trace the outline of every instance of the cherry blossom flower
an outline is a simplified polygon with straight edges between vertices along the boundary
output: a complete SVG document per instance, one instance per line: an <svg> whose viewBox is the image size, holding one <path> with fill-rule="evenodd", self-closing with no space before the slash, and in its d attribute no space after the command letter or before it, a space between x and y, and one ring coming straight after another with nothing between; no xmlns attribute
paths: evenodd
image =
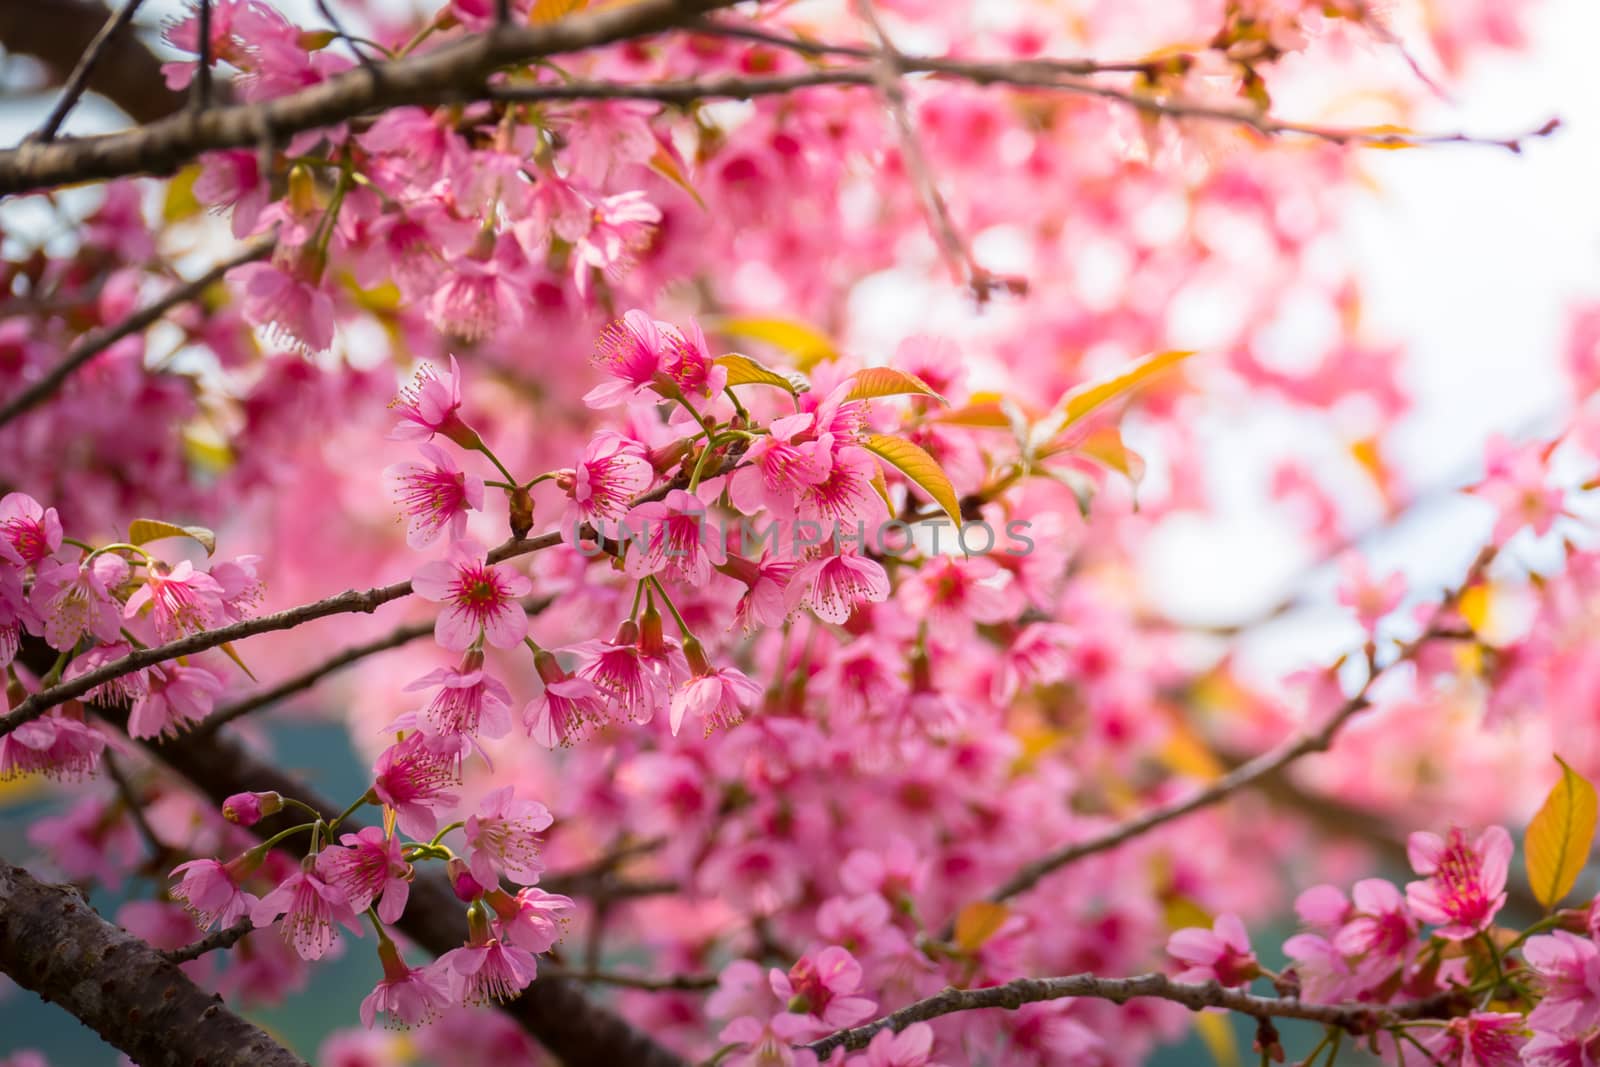
<svg viewBox="0 0 1600 1067"><path fill-rule="evenodd" d="M401 390L390 406L401 417L389 434L390 440L428 440L440 433L464 448L476 448L482 441L462 420L459 413L462 402L462 381L458 360L450 356L450 373L441 377L431 364L423 363L411 383Z"/></svg>
<svg viewBox="0 0 1600 1067"><path fill-rule="evenodd" d="M1527 1018L1534 1029L1573 1033L1591 1030L1600 1024L1600 949L1592 939L1578 937L1561 929L1550 934L1528 938L1523 950L1524 957L1541 979L1543 996Z"/></svg>
<svg viewBox="0 0 1600 1067"><path fill-rule="evenodd" d="M660 210L648 201L642 191L634 190L603 198L594 204L589 228L574 244L571 263L575 285L580 297L588 297L592 283L591 275L596 269L609 279L618 280L632 265L635 257L649 242L652 229L662 218Z"/></svg>
<svg viewBox="0 0 1600 1067"><path fill-rule="evenodd" d="M792 613L789 596L794 589L793 582L802 565L796 561L781 559L765 554L759 562L729 553L725 563L716 567L719 571L744 583L747 590L734 607L734 626L750 631L763 627L778 626Z"/></svg>
<svg viewBox="0 0 1600 1067"><path fill-rule="evenodd" d="M170 874L179 881L169 892L173 899L181 901L193 915L201 930L208 930L215 924L229 926L250 913L258 902L257 896L241 889L239 883L255 869L260 859L246 854L226 864L214 859L201 859L179 864Z"/></svg>
<svg viewBox="0 0 1600 1067"><path fill-rule="evenodd" d="M104 737L83 722L60 715L50 715L18 726L0 738L0 781L31 775L38 775L65 780L74 780L91 776L97 770L105 745Z"/></svg>
<svg viewBox="0 0 1600 1067"><path fill-rule="evenodd" d="M1341 578L1338 594L1339 603L1355 612L1358 621L1369 635L1375 632L1381 619L1396 609L1404 598L1406 587L1404 576L1394 572L1379 580L1374 580L1369 573L1364 560L1357 555L1347 554L1341 561Z"/></svg>
<svg viewBox="0 0 1600 1067"><path fill-rule="evenodd" d="M317 857L317 872L327 884L341 892L354 911L363 912L378 899L377 914L382 922L391 924L399 921L408 900L412 867L402 856L402 842L398 836L387 836L378 827L367 827L354 834L341 835L341 845L324 849Z"/></svg>
<svg viewBox="0 0 1600 1067"><path fill-rule="evenodd" d="M742 512L753 515L767 509L781 517L793 516L796 496L802 486L815 485L825 480L833 461L831 435L825 434L802 443L795 442L796 437L809 433L815 422L814 414L804 413L774 419L768 427L768 433L757 438L746 451L743 458L745 465L730 476L728 486L733 505Z"/></svg>
<svg viewBox="0 0 1600 1067"><path fill-rule="evenodd" d="M484 670L482 652L469 651L458 668L437 668L406 686L407 692L436 687L440 690L420 715L429 728L443 735L463 735L497 739L511 731L510 703L512 698L508 687Z"/></svg>
<svg viewBox="0 0 1600 1067"><path fill-rule="evenodd" d="M635 505L620 523L618 536L629 541L625 571L632 579L660 573L693 586L702 586L708 583L712 566L726 562L726 551L720 531L707 521L706 507L695 495L674 488L661 500Z"/></svg>
<svg viewBox="0 0 1600 1067"><path fill-rule="evenodd" d="M622 319L613 321L602 330L596 343L595 364L614 378L590 390L583 399L588 406L599 409L621 404L655 385L659 374L664 373L665 344L659 324L643 311L635 309L627 312Z"/></svg>
<svg viewBox="0 0 1600 1067"><path fill-rule="evenodd" d="M1488 444L1486 478L1471 491L1493 505L1498 514L1491 536L1496 545L1502 544L1526 525L1537 535L1544 536L1564 512L1565 496L1562 491L1548 486L1546 454L1549 447L1538 442L1517 446L1496 435Z"/></svg>
<svg viewBox="0 0 1600 1067"><path fill-rule="evenodd" d="M89 703L109 705L134 702L142 698L149 690L149 669L141 669L120 675L90 689L84 696ZM98 645L77 656L68 665L62 676L66 680L70 680L121 660L132 652L132 646L125 641L119 641L111 644Z"/></svg>
<svg viewBox="0 0 1600 1067"><path fill-rule="evenodd" d="M922 1022L916 1022L897 1032L890 1029L879 1030L862 1054L845 1061L852 1067L937 1067L931 1057L934 1037L932 1027Z"/></svg>
<svg viewBox="0 0 1600 1067"><path fill-rule="evenodd" d="M253 905L249 914L256 927L270 926L282 916L282 936L303 960L321 959L331 950L337 937L336 922L346 926L359 938L362 934L359 919L343 892L324 881L315 871L313 863L309 861Z"/></svg>
<svg viewBox="0 0 1600 1067"><path fill-rule="evenodd" d="M562 537L574 545L583 524L592 523L602 529L605 522L621 518L633 504L634 499L645 492L654 480L654 472L641 445L614 432L602 431L590 440L582 461L573 470L560 473L558 483L568 496L561 526Z"/></svg>
<svg viewBox="0 0 1600 1067"><path fill-rule="evenodd" d="M221 812L225 820L243 827L253 826L263 817L283 810L284 804L282 796L275 791L235 793L225 799L221 807Z"/></svg>
<svg viewBox="0 0 1600 1067"><path fill-rule="evenodd" d="M819 1035L855 1025L871 1017L876 1006L872 998L861 996L862 967L847 949L830 945L817 953L803 955L787 972L774 968L768 974L773 993L786 1005L786 1014L798 1017L797 1021L806 1024L805 1031Z"/></svg>
<svg viewBox="0 0 1600 1067"><path fill-rule="evenodd" d="M516 883L527 885L536 881L544 866L538 859L540 833L551 825L553 818L544 805L534 801L516 799L514 786L506 786L488 793L481 802L478 811L467 818L464 831L469 853L469 866L475 878L483 885L494 886L502 875Z"/></svg>
<svg viewBox="0 0 1600 1067"><path fill-rule="evenodd" d="M672 697L669 724L675 737L685 718L691 715L705 723L707 734L717 727L728 728L742 721L745 707L754 706L762 696L762 687L735 667L714 668L707 666L679 688Z"/></svg>
<svg viewBox="0 0 1600 1067"><path fill-rule="evenodd" d="M638 626L629 619L621 624L612 642L588 642L574 649L582 661L576 676L593 685L619 717L641 723L648 722L669 704L669 685L659 672L645 660L639 642Z"/></svg>
<svg viewBox="0 0 1600 1067"><path fill-rule="evenodd" d="M887 600L890 590L889 578L879 563L858 554L842 552L824 556L803 565L798 569L788 587L787 600L791 609L803 604L810 607L820 619L838 625L846 623L859 605L866 603L881 603Z"/></svg>
<svg viewBox="0 0 1600 1067"><path fill-rule="evenodd" d="M245 318L253 325L266 329L273 339L297 349L313 353L323 352L331 348L335 330L335 312L332 299L320 284L324 255L311 249L303 249L272 263L248 263L234 269L228 275L239 291Z"/></svg>
<svg viewBox="0 0 1600 1067"><path fill-rule="evenodd" d="M401 463L386 469L384 476L407 521L407 544L414 549L426 548L447 531L454 542L465 538L469 510L482 510L484 501L484 483L480 477L463 472L446 452L430 442L423 442L418 446L428 463Z"/></svg>
<svg viewBox="0 0 1600 1067"><path fill-rule="evenodd" d="M24 493L12 492L0 498L0 557L17 564L37 566L60 549L64 533L56 508L44 508L32 497Z"/></svg>
<svg viewBox="0 0 1600 1067"><path fill-rule="evenodd" d="M537 963L533 953L490 937L482 943L465 945L447 952L433 965L447 977L452 999L458 1002L480 1006L509 1001L519 995L537 976Z"/></svg>
<svg viewBox="0 0 1600 1067"><path fill-rule="evenodd" d="M258 166L259 153L251 150L227 150L207 153L200 158L200 168L191 189L197 201L208 206L216 214L230 213L231 230L235 239L243 239L252 233L271 197L271 183L263 179Z"/></svg>
<svg viewBox="0 0 1600 1067"><path fill-rule="evenodd" d="M148 605L151 624L162 641L170 641L214 626L222 613L222 587L210 574L196 570L190 561L182 560L168 571L160 565L151 567L145 582L128 599L124 608L124 618L134 618Z"/></svg>
<svg viewBox="0 0 1600 1067"><path fill-rule="evenodd" d="M384 976L360 1004L360 1016L364 1026L371 1030L379 1013L386 1015L386 1025L395 1028L406 1028L431 1022L450 1002L447 976L435 967L414 968L406 964L398 949L389 938L380 934L378 950Z"/></svg>
<svg viewBox="0 0 1600 1067"><path fill-rule="evenodd" d="M724 388L727 380L727 369L716 363L710 354L702 328L692 320L686 329L669 328L663 331L665 338L664 369L682 395L708 397L716 395Z"/></svg>
<svg viewBox="0 0 1600 1067"><path fill-rule="evenodd" d="M1408 840L1408 858L1414 870L1425 879L1406 885L1406 899L1413 914L1423 922L1439 925L1436 935L1451 940L1464 940L1487 928L1506 901L1505 887L1508 865L1514 847L1505 828L1492 825L1470 841L1462 829L1453 826L1445 838L1426 832L1413 833Z"/></svg>
<svg viewBox="0 0 1600 1067"><path fill-rule="evenodd" d="M43 620L45 641L61 652L70 650L87 634L106 644L119 640L121 624L121 606L111 593L128 579L129 566L119 555L107 553L86 564L47 561L39 567L30 596L32 610Z"/></svg>
<svg viewBox="0 0 1600 1067"><path fill-rule="evenodd" d="M187 727L202 720L212 712L217 695L222 691L222 681L206 668L179 666L173 662L150 668L148 691L134 702L130 710L127 729L130 736L136 738L174 737Z"/></svg>
<svg viewBox="0 0 1600 1067"><path fill-rule="evenodd" d="M458 797L449 789L457 780L452 761L444 758L428 746L426 736L414 732L381 753L374 767L375 776L373 790L379 801L396 812L401 830L414 837L426 839L432 836L437 826L436 809L447 808L455 804Z"/></svg>
<svg viewBox="0 0 1600 1067"><path fill-rule="evenodd" d="M1224 914L1217 917L1210 930L1194 927L1182 929L1172 934L1167 943L1167 952L1186 966L1177 976L1179 981L1190 982L1216 981L1229 988L1246 986L1261 973L1244 925L1236 915Z"/></svg>
<svg viewBox="0 0 1600 1067"><path fill-rule="evenodd" d="M413 575L413 590L420 597L446 605L437 618L434 637L441 646L452 651L463 651L481 637L496 648L509 648L521 642L527 631L527 615L517 599L530 592L533 584L525 575L485 563L483 546L469 539L452 542L446 559L425 564Z"/></svg>
<svg viewBox="0 0 1600 1067"><path fill-rule="evenodd" d="M1451 1018L1445 1028L1422 1031L1416 1035L1435 1062L1451 1067L1516 1067L1521 1063L1520 1050L1527 1040L1524 1019L1520 1014L1478 1011L1464 1017Z"/></svg>
<svg viewBox="0 0 1600 1067"><path fill-rule="evenodd" d="M514 896L498 889L489 893L486 899L495 912L494 926L500 939L529 952L540 953L548 951L560 938L567 916L576 906L571 898L546 891L534 886L525 886Z"/></svg>
<svg viewBox="0 0 1600 1067"><path fill-rule="evenodd" d="M542 692L524 707L522 715L524 726L535 741L551 749L571 744L593 725L606 720L607 708L605 697L589 680L567 673L548 652L540 652L534 659L543 684Z"/></svg>

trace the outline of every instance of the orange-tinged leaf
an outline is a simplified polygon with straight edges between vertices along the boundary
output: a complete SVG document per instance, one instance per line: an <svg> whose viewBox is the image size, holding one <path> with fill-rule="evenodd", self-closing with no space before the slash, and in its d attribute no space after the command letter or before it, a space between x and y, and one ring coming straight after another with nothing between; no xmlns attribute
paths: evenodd
<svg viewBox="0 0 1600 1067"><path fill-rule="evenodd" d="M1158 353L1142 358L1112 377L1080 385L1067 393L1058 404L1052 419L1047 420L1048 431L1047 438L1052 438L1114 399L1140 386L1194 354L1189 349Z"/></svg>
<svg viewBox="0 0 1600 1067"><path fill-rule="evenodd" d="M929 419L940 423L978 428L1010 429L1012 421L998 401L988 401L935 412Z"/></svg>
<svg viewBox="0 0 1600 1067"><path fill-rule="evenodd" d="M1463 620L1474 633L1482 633L1489 625L1492 615L1494 595L1492 586L1486 582L1481 582L1471 586L1460 594L1457 603L1457 608Z"/></svg>
<svg viewBox="0 0 1600 1067"><path fill-rule="evenodd" d="M902 438L884 435L870 435L861 443L870 451L893 466L930 496L959 527L961 520L959 500L952 484L935 458L919 446Z"/></svg>
<svg viewBox="0 0 1600 1067"><path fill-rule="evenodd" d="M747 356L731 352L714 360L717 364L726 368L728 372L727 383L729 387L741 385L761 384L783 389L792 394L806 390L805 382L797 382Z"/></svg>
<svg viewBox="0 0 1600 1067"><path fill-rule="evenodd" d="M195 541L204 547L208 555L214 554L216 546L215 534L207 528L198 526L182 526L160 520L144 519L135 519L129 524L128 543L136 545L142 545L149 542L174 537L185 537Z"/></svg>
<svg viewBox="0 0 1600 1067"><path fill-rule="evenodd" d="M1174 719L1170 732L1159 753L1160 761L1170 769L1180 774L1203 781L1209 782L1221 777L1226 768L1200 737L1186 722Z"/></svg>
<svg viewBox="0 0 1600 1067"><path fill-rule="evenodd" d="M857 372L851 377L854 384L848 396L851 401L898 395L920 395L930 397L944 403L944 398L916 375L886 367L870 367Z"/></svg>
<svg viewBox="0 0 1600 1067"><path fill-rule="evenodd" d="M691 182L681 157L665 142L658 140L657 151L648 163L651 169L669 180L687 193L702 210L709 210L705 202Z"/></svg>
<svg viewBox="0 0 1600 1067"><path fill-rule="evenodd" d="M708 320L705 324L709 332L757 340L789 353L800 370L807 371L818 363L838 359L838 353L829 339L817 330L805 324L780 318L736 316Z"/></svg>
<svg viewBox="0 0 1600 1067"><path fill-rule="evenodd" d="M1003 904L986 901L975 901L965 905L958 914L954 928L954 942L964 953L975 953L1003 926L1010 914L1009 908Z"/></svg>
<svg viewBox="0 0 1600 1067"><path fill-rule="evenodd" d="M1597 815L1597 795L1593 785L1556 756L1562 774L1527 827L1524 840L1527 870L1530 887L1536 899L1547 908L1552 908L1570 891L1588 859L1596 829Z"/></svg>
<svg viewBox="0 0 1600 1067"><path fill-rule="evenodd" d="M231 642L224 642L219 648L253 681L259 681L244 662Z"/></svg>
<svg viewBox="0 0 1600 1067"><path fill-rule="evenodd" d="M572 13L582 9L586 6L586 0L535 0L527 18L530 25L541 25L554 22Z"/></svg>
<svg viewBox="0 0 1600 1067"><path fill-rule="evenodd" d="M1082 455L1126 477L1136 488L1141 481L1147 468L1143 457L1126 446L1119 429L1113 426L1104 426L1096 429L1063 450L1069 453ZM1038 458L1047 458L1056 452L1048 449L1040 451Z"/></svg>

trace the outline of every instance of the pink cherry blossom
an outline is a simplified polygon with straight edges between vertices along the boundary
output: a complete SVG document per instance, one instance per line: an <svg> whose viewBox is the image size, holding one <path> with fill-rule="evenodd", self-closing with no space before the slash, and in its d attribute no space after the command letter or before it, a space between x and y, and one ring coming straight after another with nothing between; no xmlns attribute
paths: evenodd
<svg viewBox="0 0 1600 1067"><path fill-rule="evenodd" d="M513 896L501 890L492 891L487 898L495 913L494 926L500 939L529 952L545 953L559 940L568 915L576 906L571 898L532 886L524 886Z"/></svg>
<svg viewBox="0 0 1600 1067"><path fill-rule="evenodd" d="M358 916L342 891L328 884L308 864L292 874L252 906L249 917L257 927L271 926L281 915L283 937L303 960L320 960L331 950L337 937L336 922L345 926L358 937L362 934Z"/></svg>
<svg viewBox="0 0 1600 1067"><path fill-rule="evenodd" d="M576 676L591 684L621 718L641 723L648 722L669 704L669 687L665 678L646 660L638 643L638 626L630 621L624 621L612 642L590 642L573 650L583 659Z"/></svg>
<svg viewBox="0 0 1600 1067"><path fill-rule="evenodd" d="M1451 1019L1445 1028L1423 1031L1417 1036L1435 1062L1451 1067L1516 1067L1523 1062L1519 1052L1527 1040L1523 1016L1517 1014L1479 1011L1466 1016Z"/></svg>
<svg viewBox="0 0 1600 1067"><path fill-rule="evenodd" d="M396 1028L406 1028L431 1022L450 1002L447 977L436 967L413 968L407 965L392 941L385 937L380 940L378 949L384 976L360 1005L360 1016L364 1026L371 1030L379 1013L386 1015L386 1025Z"/></svg>
<svg viewBox="0 0 1600 1067"><path fill-rule="evenodd" d="M1453 826L1445 838L1426 832L1413 832L1408 841L1408 858L1414 870L1425 879L1406 885L1406 900L1413 914L1424 923L1438 924L1437 936L1452 940L1464 940L1487 928L1506 901L1505 886L1509 861L1514 847L1505 828L1492 825L1470 841L1464 830Z"/></svg>
<svg viewBox="0 0 1600 1067"><path fill-rule="evenodd" d="M792 608L803 603L811 608L819 618L837 625L846 623L859 605L884 602L890 594L889 579L880 564L859 554L842 552L824 556L803 565L797 570L788 588L788 602Z"/></svg>
<svg viewBox="0 0 1600 1067"><path fill-rule="evenodd" d="M407 521L407 544L414 549L426 548L447 531L453 541L465 538L469 510L482 510L484 501L484 484L482 478L463 472L446 452L430 442L423 442L418 446L428 463L402 463L388 468L384 475Z"/></svg>
<svg viewBox="0 0 1600 1067"><path fill-rule="evenodd" d="M551 749L572 744L588 729L607 718L607 702L601 692L588 679L570 674L560 667L548 653L543 653L535 658L543 685L540 693L524 707L522 717L524 726L535 741Z"/></svg>
<svg viewBox="0 0 1600 1067"><path fill-rule="evenodd" d="M802 486L815 485L825 480L833 461L831 436L827 435L801 443L794 440L812 430L815 420L812 414L796 414L774 420L768 428L768 434L758 437L745 452L744 465L729 478L729 490L734 506L744 513L754 515L768 508L780 517L794 514L796 497Z"/></svg>
<svg viewBox="0 0 1600 1067"><path fill-rule="evenodd" d="M536 882L544 866L539 859L539 833L551 825L553 818L545 806L535 801L516 798L514 786L505 786L486 795L476 813L467 818L464 831L469 852L469 865L473 875L482 885L495 886L502 875L516 883L526 885Z"/></svg>
<svg viewBox="0 0 1600 1067"><path fill-rule="evenodd" d="M430 729L444 735L464 735L495 739L505 736L511 729L510 707L511 693L504 683L488 674L482 665L482 654L469 651L460 668L437 668L406 686L407 692L438 687L438 692L420 715Z"/></svg>
<svg viewBox="0 0 1600 1067"><path fill-rule="evenodd" d="M195 860L176 866L170 874L179 880L171 890L172 898L181 901L194 916L196 922L203 931L217 924L227 927L249 914L259 901L255 895L240 888L239 881L249 873L256 862L242 857L228 864L212 859Z"/></svg>
<svg viewBox="0 0 1600 1067"><path fill-rule="evenodd" d="M635 309L627 312L622 319L611 322L599 335L596 345L595 364L614 378L590 390L584 397L585 403L594 408L612 407L638 395L655 384L657 375L664 372L665 342L659 325L645 312Z"/></svg>
<svg viewBox="0 0 1600 1067"><path fill-rule="evenodd" d="M1370 634L1376 631L1379 621L1397 608L1403 599L1406 587L1404 577L1398 573L1392 573L1378 581L1372 578L1363 559L1353 554L1344 556L1341 562L1341 579L1338 595L1340 603L1354 611L1361 626Z"/></svg>
<svg viewBox="0 0 1600 1067"><path fill-rule="evenodd" d="M396 811L401 829L412 836L425 839L431 837L437 826L437 809L453 806L457 798L451 790L457 779L453 761L442 757L428 746L426 736L414 732L383 751L375 765L373 791L380 802Z"/></svg>
<svg viewBox="0 0 1600 1067"><path fill-rule="evenodd" d="M493 1003L503 1003L514 998L535 979L537 971L537 963L532 953L492 938L481 944L470 944L451 950L440 957L434 966L448 978L452 998L456 1002L481 1006Z"/></svg>
<svg viewBox="0 0 1600 1067"><path fill-rule="evenodd" d="M876 1007L872 999L861 995L862 968L850 952L838 946L829 946L817 953L804 955L787 972L774 968L768 974L773 993L786 1005L787 1013L807 1025L807 1032L820 1034L855 1025L870 1017Z"/></svg>
<svg viewBox="0 0 1600 1067"><path fill-rule="evenodd" d="M390 406L401 417L389 434L390 440L427 440L440 433L460 444L469 432L459 415L462 399L461 372L455 356L450 358L450 372L441 377L432 365L425 363L419 368L411 383L402 389Z"/></svg>
<svg viewBox="0 0 1600 1067"><path fill-rule="evenodd" d="M36 566L60 549L64 532L56 508L44 508L32 497L24 493L12 492L0 498L0 556L15 563Z"/></svg>
<svg viewBox="0 0 1600 1067"><path fill-rule="evenodd" d="M1529 938L1524 947L1524 957L1541 979L1543 997L1529 1015L1529 1024L1536 1029L1566 1032L1590 1031L1600 1024L1600 950L1592 939L1579 937L1561 930L1549 934Z"/></svg>
<svg viewBox="0 0 1600 1067"><path fill-rule="evenodd" d="M517 599L529 593L533 585L526 576L485 562L483 546L466 538L452 543L446 559L425 564L413 575L413 590L421 597L445 605L436 622L435 639L447 650L462 651L481 638L496 648L509 648L521 642L527 631L527 616Z"/></svg>
<svg viewBox="0 0 1600 1067"><path fill-rule="evenodd" d="M148 606L150 622L161 640L167 641L214 626L222 616L222 587L210 574L196 570L190 561L184 559L169 570L159 566L152 568L143 584L126 600L124 618L133 618Z"/></svg>
<svg viewBox="0 0 1600 1067"><path fill-rule="evenodd" d="M725 562L726 552L721 533L707 518L705 505L694 495L675 488L662 500L635 505L620 523L618 536L629 543L625 569L629 577L640 578L654 574L663 574L697 587L707 583L713 565Z"/></svg>
<svg viewBox="0 0 1600 1067"><path fill-rule="evenodd" d="M1174 933L1167 942L1167 952L1186 966L1177 976L1179 981L1194 982L1217 981L1223 985L1233 987L1246 986L1261 972L1247 933L1237 915L1224 914L1217 917L1210 930L1196 927L1185 928Z"/></svg>
<svg viewBox="0 0 1600 1067"><path fill-rule="evenodd" d="M40 565L30 596L32 609L44 622L44 636L51 647L64 651L72 649L86 634L106 643L118 641L121 627L121 607L111 593L125 583L129 574L127 562L118 555L107 553L88 563L46 562Z"/></svg>
<svg viewBox="0 0 1600 1067"><path fill-rule="evenodd" d="M703 722L708 733L714 729L730 727L743 720L745 708L755 706L762 696L762 687L737 668L727 666L708 669L685 682L672 696L669 721L673 735L677 734L685 718L693 717Z"/></svg>
<svg viewBox="0 0 1600 1067"><path fill-rule="evenodd" d="M578 532L584 524L591 523L602 529L602 523L621 518L633 504L635 498L643 494L654 480L654 473L641 445L613 432L602 432L591 439L581 462L571 471L562 473L558 481L569 497L561 522L561 534L570 543L576 543Z"/></svg>
<svg viewBox="0 0 1600 1067"><path fill-rule="evenodd" d="M355 912L365 911L377 899L379 919L386 923L397 923L405 909L409 894L412 868L402 855L402 843L398 836L387 837L378 827L366 827L354 834L341 835L340 844L325 849L317 855L317 872L327 884L340 891Z"/></svg>
<svg viewBox="0 0 1600 1067"><path fill-rule="evenodd" d="M0 781L33 775L68 780L81 779L95 773L105 746L105 738L93 728L80 721L60 715L50 715L21 725L0 738Z"/></svg>
<svg viewBox="0 0 1600 1067"><path fill-rule="evenodd" d="M220 679L207 668L181 666L170 663L150 668L148 691L138 698L131 707L128 720L128 734L136 738L173 737L210 714L223 687Z"/></svg>

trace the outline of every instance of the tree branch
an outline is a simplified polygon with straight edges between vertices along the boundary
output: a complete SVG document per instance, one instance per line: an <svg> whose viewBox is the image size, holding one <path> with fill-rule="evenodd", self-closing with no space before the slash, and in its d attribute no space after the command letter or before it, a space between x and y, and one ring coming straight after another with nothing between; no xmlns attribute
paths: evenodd
<svg viewBox="0 0 1600 1067"><path fill-rule="evenodd" d="M197 959L215 950L231 948L256 928L252 920L247 917L230 926L221 928L181 948L161 953L165 958L174 963L183 963Z"/></svg>
<svg viewBox="0 0 1600 1067"><path fill-rule="evenodd" d="M109 16L108 8L92 0L52 0L48 4L30 0L0 0L0 43L8 54L32 56L51 70L56 79L65 79L89 48ZM95 65L88 77L87 88L113 103L138 123L148 123L170 116L182 108L183 96L167 88L161 69L161 61L129 26L110 36L102 62Z"/></svg>
<svg viewBox="0 0 1600 1067"><path fill-rule="evenodd" d="M103 26L86 48L66 81L62 94L35 136L38 142L45 143L52 141L60 127L87 87L93 73L103 56L108 50L113 38L128 27L143 0L126 0L120 10L107 18Z"/></svg>
<svg viewBox="0 0 1600 1067"><path fill-rule="evenodd" d="M0 860L0 970L47 1001L55 1001L137 1063L152 1067L302 1067L305 1063L193 983L172 962L143 941L99 917L72 887L42 884L24 870Z"/></svg>
<svg viewBox="0 0 1600 1067"><path fill-rule="evenodd" d="M1371 692L1380 677L1389 669L1413 659L1425 644L1441 635L1438 624L1466 588L1476 581L1494 557L1494 548L1485 548L1471 565L1463 581L1443 598L1420 635L1400 647L1393 661L1370 671L1360 688L1331 714L1320 729L1302 734L1242 764L1189 797L1160 806L1087 839L1063 846L1021 867L986 898L993 902L1004 902L1033 888L1044 877L1081 859L1117 847L1167 823L1216 804L1242 790L1280 772L1304 756L1328 750L1345 723L1369 705ZM947 941L953 934L953 925L947 925L942 935Z"/></svg>
<svg viewBox="0 0 1600 1067"><path fill-rule="evenodd" d="M190 282L180 285L155 302L114 325L103 327L80 340L59 364L0 408L0 427L49 398L80 368L112 345L149 327L175 308L198 298L231 269L267 256L273 249L273 240L263 239L248 244L236 254Z"/></svg>
<svg viewBox="0 0 1600 1067"><path fill-rule="evenodd" d="M1258 996L1221 986L1215 981L1203 984L1179 983L1162 974L1152 973L1126 978L1101 978L1091 974L1046 978L1023 978L998 986L973 989L950 988L860 1027L839 1031L806 1046L824 1060L839 1046L851 1051L862 1049L882 1029L898 1032L911 1024L958 1012L991 1008L1014 1010L1026 1004L1065 998L1096 998L1121 1004L1137 997L1150 997L1177 1002L1197 1011L1206 1008L1223 1008L1259 1019L1292 1018L1328 1024L1361 1034L1412 1019L1432 1017L1448 1009L1456 994L1452 993L1394 1005L1306 1003L1296 998Z"/></svg>
<svg viewBox="0 0 1600 1067"><path fill-rule="evenodd" d="M280 98L257 103L185 112L131 131L50 144L26 144L0 154L0 196L78 182L150 173L166 174L208 150L254 146L305 131L336 125L370 111L414 104L436 104L481 94L487 77L501 67L553 55L584 50L669 29L695 16L734 4L735 0L641 0L631 4L606 8L534 27L504 26L433 51L354 70Z"/></svg>

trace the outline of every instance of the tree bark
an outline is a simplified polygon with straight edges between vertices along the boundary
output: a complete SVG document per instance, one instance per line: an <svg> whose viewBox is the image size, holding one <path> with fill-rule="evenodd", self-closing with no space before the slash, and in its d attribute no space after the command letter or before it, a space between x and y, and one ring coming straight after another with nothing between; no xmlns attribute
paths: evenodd
<svg viewBox="0 0 1600 1067"><path fill-rule="evenodd" d="M149 944L101 918L72 887L40 883L25 870L0 859L0 969L20 985L57 1003L143 1067L306 1067L304 1062L227 1008L218 996L203 991Z"/></svg>
<svg viewBox="0 0 1600 1067"><path fill-rule="evenodd" d="M0 0L0 43L8 53L31 56L49 68L58 84L67 76L110 15L108 7L93 0ZM114 35L88 82L88 89L110 101L140 124L167 117L184 107L184 96L167 88L160 61L131 27Z"/></svg>

